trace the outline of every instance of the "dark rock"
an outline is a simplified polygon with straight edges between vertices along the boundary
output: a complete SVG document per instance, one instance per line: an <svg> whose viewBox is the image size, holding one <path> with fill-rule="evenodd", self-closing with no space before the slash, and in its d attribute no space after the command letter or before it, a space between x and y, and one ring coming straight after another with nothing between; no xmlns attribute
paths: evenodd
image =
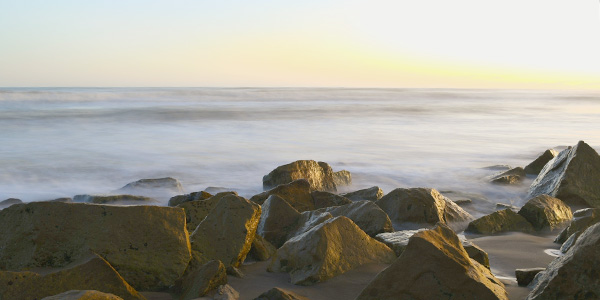
<svg viewBox="0 0 600 300"><path fill-rule="evenodd" d="M541 155L532 162L525 167L524 170L527 174L538 175L547 163L551 160L558 155L558 152L552 149L548 149Z"/></svg>
<svg viewBox="0 0 600 300"><path fill-rule="evenodd" d="M313 199L314 207L316 209L324 208L334 206L338 206L347 204L352 203L352 201L342 196L337 195L332 193L320 191L312 191L311 195Z"/></svg>
<svg viewBox="0 0 600 300"><path fill-rule="evenodd" d="M237 278L243 278L245 277L241 270L235 267L231 266L230 266L226 268L226 271L227 275L233 276Z"/></svg>
<svg viewBox="0 0 600 300"><path fill-rule="evenodd" d="M273 256L277 249L269 242L264 238L258 234L256 234L254 239L249 253L248 252L248 257L258 261L265 261L269 259Z"/></svg>
<svg viewBox="0 0 600 300"><path fill-rule="evenodd" d="M461 242L465 250L470 258L476 261L488 269L490 269L490 266L488 254L482 249L470 241L461 238Z"/></svg>
<svg viewBox="0 0 600 300"><path fill-rule="evenodd" d="M528 222L532 224L535 230L549 229L552 230L562 226L571 220L572 216L571 209L563 202L559 199L545 195L539 195L527 201L527 203L522 207L518 213L524 217Z"/></svg>
<svg viewBox="0 0 600 300"><path fill-rule="evenodd" d="M480 234L492 234L513 231L527 232L525 233L533 232L533 226L522 216L509 209L504 209L506 210L497 211L489 215L484 216L469 223L468 228L464 231Z"/></svg>
<svg viewBox="0 0 600 300"><path fill-rule="evenodd" d="M77 195L73 197L73 202L84 203L102 204L123 205L141 205L156 204L159 202L154 199L149 197L133 195L87 195Z"/></svg>
<svg viewBox="0 0 600 300"><path fill-rule="evenodd" d="M311 195L311 187L309 183L306 179L299 179L289 183L280 185L272 189L256 195L250 198L251 201L262 205L270 195L276 195L284 199L293 207L300 212L307 211L315 209L313 199Z"/></svg>
<svg viewBox="0 0 600 300"><path fill-rule="evenodd" d="M332 169L327 163L321 162L317 162L313 160L300 160L284 165L278 167L263 177L263 185L264 189L270 189L282 184L287 184L299 179L306 179L309 183L312 190L336 192L337 190Z"/></svg>
<svg viewBox="0 0 600 300"><path fill-rule="evenodd" d="M137 181L129 183L118 190L121 191L130 193L133 192L141 192L149 190L154 190L158 189L167 190L178 193L183 193L183 189L181 183L177 179L170 177L164 177L166 178L146 179L141 179Z"/></svg>
<svg viewBox="0 0 600 300"><path fill-rule="evenodd" d="M252 299L255 300L310 300L310 299L299 295L293 292L279 288L275 287L275 288L263 293L256 298Z"/></svg>
<svg viewBox="0 0 600 300"><path fill-rule="evenodd" d="M347 186L352 184L352 179L351 174L350 172L346 170L341 170L343 171L334 172L333 175L334 183L338 186Z"/></svg>
<svg viewBox="0 0 600 300"><path fill-rule="evenodd" d="M366 200L361 201L357 201L346 205L326 208L319 211L330 213L333 217L344 216L349 218L367 234L372 237L380 233L394 231L392 223L387 214L377 206L374 202Z"/></svg>
<svg viewBox="0 0 600 300"><path fill-rule="evenodd" d="M600 222L600 208L589 208L585 209L578 210L573 213L573 219L569 226L566 227L557 237L554 242L559 243L564 243L570 237L574 234L577 234L577 236L591 226L599 222Z"/></svg>
<svg viewBox="0 0 600 300"><path fill-rule="evenodd" d="M515 272L516 277L518 285L521 286L526 286L530 284L538 273L545 270L545 268L529 268L527 269L516 269Z"/></svg>
<svg viewBox="0 0 600 300"><path fill-rule="evenodd" d="M264 203L262 206L262 212L256 233L264 238L276 247L279 247L287 241L289 235L298 225L301 214L290 205L287 201L276 195L271 195Z"/></svg>
<svg viewBox="0 0 600 300"><path fill-rule="evenodd" d="M373 186L373 187L365 189L358 190L353 192L343 194L341 195L353 201L368 200L372 201L376 201L380 199L384 194L382 190L377 186Z"/></svg>
<svg viewBox="0 0 600 300"><path fill-rule="evenodd" d="M526 176L526 174L523 168L519 167L508 170L498 175L494 175L490 180L491 183L498 184L503 184L508 185L517 184L521 183Z"/></svg>
<svg viewBox="0 0 600 300"><path fill-rule="evenodd" d="M187 271L182 280L181 280L176 288L176 292L179 292L180 296L179 300L187 300L201 297L218 288L219 286L227 283L227 278L226 269L223 263L217 260L211 260L195 270L191 271Z"/></svg>
<svg viewBox="0 0 600 300"><path fill-rule="evenodd" d="M93 290L71 290L66 292L58 294L59 295L50 296L42 298L42 300L122 300L124 299L113 294L101 292Z"/></svg>
<svg viewBox="0 0 600 300"><path fill-rule="evenodd" d="M224 193L219 193L211 197L204 200L187 201L176 206L185 210L186 218L186 226L189 233L193 232L200 223L210 213L223 197L230 195L234 195L237 196L237 193L233 192L222 192Z"/></svg>
<svg viewBox="0 0 600 300"><path fill-rule="evenodd" d="M189 194L179 195L170 198L168 202L168 206L176 206L185 202L200 200L205 200L213 196L212 194L202 191L198 191L200 192L194 192Z"/></svg>

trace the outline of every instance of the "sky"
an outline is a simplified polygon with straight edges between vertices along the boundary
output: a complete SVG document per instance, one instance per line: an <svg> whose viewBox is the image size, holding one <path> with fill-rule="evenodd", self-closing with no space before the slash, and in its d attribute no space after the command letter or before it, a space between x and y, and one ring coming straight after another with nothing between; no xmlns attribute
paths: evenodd
<svg viewBox="0 0 600 300"><path fill-rule="evenodd" d="M0 86L107 86L294 87L503 88L547 89L600 89L600 3L596 0L507 0L497 1L475 0L371 0L239 1L171 0L74 1L58 0L0 0Z"/></svg>

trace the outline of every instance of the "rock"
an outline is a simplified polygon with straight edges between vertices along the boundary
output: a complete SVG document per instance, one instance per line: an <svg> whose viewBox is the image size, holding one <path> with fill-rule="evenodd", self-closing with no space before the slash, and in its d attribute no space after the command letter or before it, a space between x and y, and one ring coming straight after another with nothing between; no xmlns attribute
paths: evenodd
<svg viewBox="0 0 600 300"><path fill-rule="evenodd" d="M215 260L211 260L195 270L187 272L181 281L179 281L177 286L176 291L180 291L180 300L185 300L194 299L206 295L212 290L216 290L219 286L227 283L227 277L225 265L221 261Z"/></svg>
<svg viewBox="0 0 600 300"><path fill-rule="evenodd" d="M392 222L396 222L407 229L415 229L423 227L423 225L434 225L439 222L458 228L463 227L463 224L473 219L473 217L449 199L441 195L437 190L429 188L397 188L386 195L376 202L379 207L388 214Z"/></svg>
<svg viewBox="0 0 600 300"><path fill-rule="evenodd" d="M258 261L265 261L269 259L273 256L277 249L269 242L264 238L258 234L256 234L254 239L249 253L248 252L248 257L252 258Z"/></svg>
<svg viewBox="0 0 600 300"><path fill-rule="evenodd" d="M336 186L347 186L352 184L352 179L351 174L350 172L346 170L341 170L343 171L334 172L333 175L333 179Z"/></svg>
<svg viewBox="0 0 600 300"><path fill-rule="evenodd" d="M129 283L137 289L144 290L158 289L170 286L184 271L190 259L190 250L188 234L185 228L185 215L183 209L154 206L116 206L94 205L78 203L42 202L14 205L0 212L0 270L16 271L39 267L63 267L88 255L90 249L105 258L125 279Z"/></svg>
<svg viewBox="0 0 600 300"><path fill-rule="evenodd" d="M324 222L333 218L333 217L329 212L325 212L321 210L316 210L314 211L310 211L302 212L295 227L290 231L287 237L287 240L291 239L295 237L303 234L320 224Z"/></svg>
<svg viewBox="0 0 600 300"><path fill-rule="evenodd" d="M388 299L508 299L504 286L489 270L470 258L462 246L456 234L448 227L439 223L434 229L419 232L412 236L404 252L392 265L378 274L375 278L361 293L356 299L360 300L375 299L381 300Z"/></svg>
<svg viewBox="0 0 600 300"><path fill-rule="evenodd" d="M442 195L448 198L458 205L460 206L469 205L473 203L485 203L490 201L483 195L474 193L463 192L459 191L446 190L444 191L439 191Z"/></svg>
<svg viewBox="0 0 600 300"><path fill-rule="evenodd" d="M486 170L501 171L505 171L511 169L512 169L512 167L508 165L491 165L493 166L488 166L481 168Z"/></svg>
<svg viewBox="0 0 600 300"><path fill-rule="evenodd" d="M472 204L472 200L470 199L459 199L457 200L453 200L456 204L462 207L465 206L470 205Z"/></svg>
<svg viewBox="0 0 600 300"><path fill-rule="evenodd" d="M538 273L545 270L545 268L530 268L526 269L516 269L515 272L516 279L519 286L526 286L530 284Z"/></svg>
<svg viewBox="0 0 600 300"><path fill-rule="evenodd" d="M52 200L48 200L48 202L55 202L72 203L73 201L73 199L69 197L64 197L60 198L57 198Z"/></svg>
<svg viewBox="0 0 600 300"><path fill-rule="evenodd" d="M561 253L566 253L575 243L582 232L580 231L574 233L561 245L560 250Z"/></svg>
<svg viewBox="0 0 600 300"><path fill-rule="evenodd" d="M496 210L500 210L509 209L515 212L517 212L521 209L520 208L511 204L501 203L496 203Z"/></svg>
<svg viewBox="0 0 600 300"><path fill-rule="evenodd" d="M215 194L225 192L232 192L235 190L231 188L222 187L218 187L210 186L211 187L207 187L204 191L211 194ZM237 195L237 192L236 193Z"/></svg>
<svg viewBox="0 0 600 300"><path fill-rule="evenodd" d="M522 216L509 209L504 209L482 217L471 222L469 224L465 231L478 234L492 234L513 231L517 231L529 233L534 230L531 224Z"/></svg>
<svg viewBox="0 0 600 300"><path fill-rule="evenodd" d="M213 297L212 299L215 300L235 300L239 299L240 295L239 294L234 288L227 284L218 287L217 292Z"/></svg>
<svg viewBox="0 0 600 300"><path fill-rule="evenodd" d="M276 195L284 199L293 207L300 212L307 211L315 209L313 199L311 193L311 188L309 182L304 179L299 179L287 184L280 185L268 191L256 195L250 198L251 201L262 205L270 195Z"/></svg>
<svg viewBox="0 0 600 300"><path fill-rule="evenodd" d="M526 174L538 175L547 163L551 160L558 155L558 152L552 149L547 149L543 154L538 157L532 162L525 167L524 170Z"/></svg>
<svg viewBox="0 0 600 300"><path fill-rule="evenodd" d="M24 203L19 199L13 198L9 198L0 202L0 209L3 209L15 204L20 204Z"/></svg>
<svg viewBox="0 0 600 300"><path fill-rule="evenodd" d="M555 240L554 242L559 243L564 243L570 237L574 234L578 233L582 233L588 228L596 223L600 222L600 208L589 208L585 209L578 210L573 213L573 219L569 226L564 229Z"/></svg>
<svg viewBox="0 0 600 300"><path fill-rule="evenodd" d="M133 299L145 299L119 275L119 274L107 261L96 255L95 255L86 262L71 268L43 275L27 271L18 272L0 271L0 299L40 299L46 297L55 295L72 290L95 290L116 295L126 300Z"/></svg>
<svg viewBox="0 0 600 300"><path fill-rule="evenodd" d="M230 266L226 268L226 272L228 276L229 275L233 276L237 278L243 278L245 277L241 270L235 267L231 266Z"/></svg>
<svg viewBox="0 0 600 300"><path fill-rule="evenodd" d="M100 292L93 290L72 290L57 295L45 297L41 300L122 300L124 299L113 294Z"/></svg>
<svg viewBox="0 0 600 300"><path fill-rule="evenodd" d="M309 183L312 190L336 192L337 190L332 169L327 163L321 162L317 162L313 160L300 160L284 165L278 167L263 177L263 185L264 189L270 189L279 185L287 184L299 179L306 179Z"/></svg>
<svg viewBox="0 0 600 300"><path fill-rule="evenodd" d="M244 260L250 249L255 236L256 230L261 214L261 207L258 205L241 197L233 195L227 195L220 200L214 208L198 226L190 236L191 245L192 251L196 251L203 259L210 260L220 260L227 266L233 266L238 267Z"/></svg>
<svg viewBox="0 0 600 300"><path fill-rule="evenodd" d="M203 200L199 200L184 202L176 206L185 210L186 218L186 226L189 233L193 232L200 223L214 208L221 199L226 196L231 195L238 195L234 192L226 192L222 193L219 193L207 199Z"/></svg>
<svg viewBox="0 0 600 300"><path fill-rule="evenodd" d="M353 201L368 200L372 201L376 201L380 199L384 195L382 190L377 186L373 186L373 187L365 189L358 190L353 192L343 194L341 195Z"/></svg>
<svg viewBox="0 0 600 300"><path fill-rule="evenodd" d="M137 181L129 183L118 190L121 191L130 193L133 192L142 192L150 190L158 190L156 189L167 190L177 193L183 193L183 188L181 184L177 179L170 177L164 177L166 178L146 179L141 179Z"/></svg>
<svg viewBox="0 0 600 300"><path fill-rule="evenodd" d="M562 151L546 165L532 184L530 188L528 198L532 198L542 194L546 194L560 199L564 202L570 205L593 207L600 208L600 157L597 152L584 142L580 141L576 146Z"/></svg>
<svg viewBox="0 0 600 300"><path fill-rule="evenodd" d="M579 238L575 244L565 255L558 257L549 264L545 271L541 272L537 275L532 283L533 288L527 298L528 300L549 299L600 299L600 278L598 268L600 264L600 224L596 224L587 229Z"/></svg>
<svg viewBox="0 0 600 300"><path fill-rule="evenodd" d="M373 237L380 233L394 231L392 223L387 214L377 206L374 202L366 200L351 203L346 205L326 208L319 211L330 213L333 217L344 216L350 219L360 228L371 237Z"/></svg>
<svg viewBox="0 0 600 300"><path fill-rule="evenodd" d="M559 199L545 195L539 195L527 201L527 203L519 210L518 214L522 215L528 222L532 224L534 229L537 230L548 229L553 230L564 225L566 223L570 221L573 216L570 208L563 202Z"/></svg>
<svg viewBox="0 0 600 300"><path fill-rule="evenodd" d="M154 199L149 197L133 195L87 195L76 195L72 198L74 202L83 203L105 204L118 205L141 205L156 204L159 202Z"/></svg>
<svg viewBox="0 0 600 300"><path fill-rule="evenodd" d="M283 289L275 287L268 291L263 293L256 298L252 299L255 300L310 300L310 299L299 295L293 292Z"/></svg>
<svg viewBox="0 0 600 300"><path fill-rule="evenodd" d="M519 167L508 170L498 175L494 175L490 180L491 183L498 184L512 185L521 183L526 176L526 174L523 168Z"/></svg>
<svg viewBox="0 0 600 300"><path fill-rule="evenodd" d="M334 206L338 206L347 204L352 203L352 201L342 196L341 196L327 192L319 191L312 191L311 195L313 199L314 207L316 209L324 208Z"/></svg>
<svg viewBox="0 0 600 300"><path fill-rule="evenodd" d="M168 202L168 206L176 206L185 202L187 202L199 200L205 200L213 196L212 194L202 191L198 191L200 192L194 192L189 194L179 195L170 198Z"/></svg>
<svg viewBox="0 0 600 300"><path fill-rule="evenodd" d="M271 195L264 203L262 206L262 212L257 231L257 235L264 237L265 239L276 247L279 247L287 241L289 234L297 227L301 214L286 201L277 195Z"/></svg>
<svg viewBox="0 0 600 300"><path fill-rule="evenodd" d="M460 239L463 246L463 247L467 253L470 258L476 261L488 269L490 269L490 266L488 254L482 249L470 241L466 240L461 237Z"/></svg>
<svg viewBox="0 0 600 300"><path fill-rule="evenodd" d="M268 270L271 271L290 272L291 282L300 285L311 285L344 273L354 268L367 263L391 263L395 258L394 252L383 244L370 237L366 234L348 218L341 216L319 224L307 232L288 241L277 251Z"/></svg>

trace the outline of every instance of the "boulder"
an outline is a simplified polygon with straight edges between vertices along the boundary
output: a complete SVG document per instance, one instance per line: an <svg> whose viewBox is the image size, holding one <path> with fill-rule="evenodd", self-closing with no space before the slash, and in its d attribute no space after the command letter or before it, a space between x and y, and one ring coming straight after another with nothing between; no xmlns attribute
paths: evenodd
<svg viewBox="0 0 600 300"><path fill-rule="evenodd" d="M85 262L71 268L43 275L27 271L16 272L6 271L0 271L0 299L16 299L33 300L55 295L72 290L95 290L113 294L126 300L133 299L146 299L130 286L108 262L99 256L94 255Z"/></svg>
<svg viewBox="0 0 600 300"><path fill-rule="evenodd" d="M120 191L129 193L144 192L155 190L166 190L177 193L183 193L183 188L181 184L177 179L170 177L164 177L166 178L146 179L141 179L137 181L129 183L118 190Z"/></svg>
<svg viewBox="0 0 600 300"><path fill-rule="evenodd" d="M320 210L316 210L314 211L310 211L302 212L295 227L290 231L287 237L287 240L291 239L295 237L303 234L310 230L316 226L324 222L333 218L333 216L328 212Z"/></svg>
<svg viewBox="0 0 600 300"><path fill-rule="evenodd" d="M277 249L269 242L264 238L258 234L256 234L254 239L250 250L248 254L248 257L258 261L265 261L269 259L273 256Z"/></svg>
<svg viewBox="0 0 600 300"><path fill-rule="evenodd" d="M158 204L158 201L152 198L143 196L131 195L88 195L85 194L81 195L75 195L73 198L73 202L86 203L100 204L123 205L141 205Z"/></svg>
<svg viewBox="0 0 600 300"><path fill-rule="evenodd" d="M304 297L297 294L293 292L283 289L275 287L268 291L263 293L257 297L252 300L309 300L309 298Z"/></svg>
<svg viewBox="0 0 600 300"><path fill-rule="evenodd" d="M490 180L491 183L498 184L510 185L517 184L521 183L526 176L524 169L520 167L516 167L516 168L511 169L502 173L493 176Z"/></svg>
<svg viewBox="0 0 600 300"><path fill-rule="evenodd" d="M257 235L264 237L265 239L276 247L279 247L287 241L289 234L297 227L301 214L286 201L277 195L272 195L262 204L262 214L257 229Z"/></svg>
<svg viewBox="0 0 600 300"><path fill-rule="evenodd" d="M376 203L383 211L387 213L392 221L397 223L402 227L406 229L416 229L425 226L432 226L439 222L457 228L461 228L467 222L473 219L473 217L449 199L440 194L437 190L429 188L397 188L381 198Z"/></svg>
<svg viewBox="0 0 600 300"><path fill-rule="evenodd" d="M225 192L223 193L219 193L211 197L204 200L199 200L184 202L176 206L179 208L183 208L185 212L186 216L186 226L189 233L193 232L200 223L214 208L221 199L226 196L231 195L238 195L234 192Z"/></svg>
<svg viewBox="0 0 600 300"><path fill-rule="evenodd" d="M185 214L182 209L156 206L109 206L78 203L44 202L31 202L33 203L14 205L0 212L0 270L16 271L39 267L63 267L86 256L90 249L103 257L136 289L145 290L158 289L170 286L184 271L190 259L190 247L188 233L185 227Z"/></svg>
<svg viewBox="0 0 600 300"><path fill-rule="evenodd" d="M227 266L233 266L237 267L243 262L251 247L261 215L261 207L257 204L235 195L227 195L220 200L214 208L198 226L190 236L192 251L197 252L200 257L206 260L220 260Z"/></svg>
<svg viewBox="0 0 600 300"><path fill-rule="evenodd" d="M377 186L373 186L373 187L365 189L358 190L353 192L343 194L341 195L353 201L368 200L372 201L376 201L380 199L384 195L382 189Z"/></svg>
<svg viewBox="0 0 600 300"><path fill-rule="evenodd" d="M311 195L313 199L314 209L326 208L327 207L338 206L347 204L352 203L352 201L342 196L337 195L332 193L320 191L312 191Z"/></svg>
<svg viewBox="0 0 600 300"><path fill-rule="evenodd" d="M347 186L352 184L352 179L351 174L349 171L345 170L340 170L342 171L334 172L333 175L333 179L336 186Z"/></svg>
<svg viewBox="0 0 600 300"><path fill-rule="evenodd" d="M391 299L508 299L504 286L489 270L475 261L470 259L454 231L445 225L439 223L434 229L418 232L411 237L405 250L399 258L389 267L378 274L375 278L358 296L356 300L376 299L380 300Z"/></svg>
<svg viewBox="0 0 600 300"><path fill-rule="evenodd" d="M185 202L187 202L199 200L205 200L213 196L213 195L204 191L200 191L198 192L193 192L189 194L179 195L170 198L168 202L168 206L176 206Z"/></svg>
<svg viewBox="0 0 600 300"><path fill-rule="evenodd" d="M522 215L528 222L532 224L534 229L537 230L548 229L553 230L564 225L564 224L569 222L573 216L570 207L559 199L546 195L539 195L527 201L527 203L519 210L518 214Z"/></svg>
<svg viewBox="0 0 600 300"><path fill-rule="evenodd" d="M319 211L330 213L333 217L344 216L350 219L367 234L372 237L380 233L394 231L392 223L387 214L372 201L364 200L351 203L346 205L326 208Z"/></svg>
<svg viewBox="0 0 600 300"><path fill-rule="evenodd" d="M557 237L554 242L559 243L564 243L570 237L574 234L578 235L583 232L588 228L596 223L600 222L600 208L588 208L584 209L578 210L573 213L573 217L572 221Z"/></svg>
<svg viewBox="0 0 600 300"><path fill-rule="evenodd" d="M270 195L276 195L284 199L293 207L300 212L307 211L315 209L313 199L311 193L311 188L309 182L304 179L299 179L287 184L280 185L270 190L253 196L249 200L262 205Z"/></svg>
<svg viewBox="0 0 600 300"><path fill-rule="evenodd" d="M509 209L504 209L482 217L470 222L466 230L464 231L479 234L491 234L514 231L517 231L529 233L534 231L533 226L522 216Z"/></svg>
<svg viewBox="0 0 600 300"><path fill-rule="evenodd" d="M317 162L313 160L300 160L284 165L278 167L263 177L263 185L264 189L270 189L282 184L287 184L299 179L306 179L309 183L312 190L336 192L337 190L332 169L327 163L321 162Z"/></svg>
<svg viewBox="0 0 600 300"><path fill-rule="evenodd" d="M42 298L42 300L122 300L124 299L113 294L100 292L93 290L72 290L56 295Z"/></svg>
<svg viewBox="0 0 600 300"><path fill-rule="evenodd" d="M532 198L542 194L546 194L560 199L570 205L600 208L600 157L596 151L584 142L580 141L576 146L563 150L553 159L546 165L532 184L530 188L528 198Z"/></svg>
<svg viewBox="0 0 600 300"><path fill-rule="evenodd" d="M215 194L225 192L231 192L235 190L235 189L232 188L222 187L208 186L204 191L211 194Z"/></svg>
<svg viewBox="0 0 600 300"><path fill-rule="evenodd" d="M596 224L587 229L579 238L573 247L564 255L558 257L549 264L545 271L539 273L531 284L533 288L527 298L528 300L551 299L600 299L600 278L598 268L600 264L600 224Z"/></svg>
<svg viewBox="0 0 600 300"><path fill-rule="evenodd" d="M184 278L178 282L176 291L180 293L179 300L185 300L194 299L205 295L209 292L218 288L219 286L227 283L227 278L226 269L223 263L217 260L211 260L195 270L187 272Z"/></svg>
<svg viewBox="0 0 600 300"><path fill-rule="evenodd" d="M516 269L515 272L516 279L519 286L526 286L530 284L534 279L535 276L540 272L545 270L545 268L530 268L526 269Z"/></svg>
<svg viewBox="0 0 600 300"><path fill-rule="evenodd" d="M12 205L16 204L20 204L24 203L19 199L13 198L9 198L0 202L0 209L3 209Z"/></svg>
<svg viewBox="0 0 600 300"><path fill-rule="evenodd" d="M558 152L552 149L547 149L543 154L538 157L524 168L525 173L527 174L538 175L547 163L551 160L558 155Z"/></svg>
<svg viewBox="0 0 600 300"><path fill-rule="evenodd" d="M300 285L311 285L344 273L358 266L369 263L392 263L395 258L394 252L383 244L370 237L365 233L348 218L341 216L319 224L307 232L288 241L277 251L268 270L271 271L290 272L291 282Z"/></svg>

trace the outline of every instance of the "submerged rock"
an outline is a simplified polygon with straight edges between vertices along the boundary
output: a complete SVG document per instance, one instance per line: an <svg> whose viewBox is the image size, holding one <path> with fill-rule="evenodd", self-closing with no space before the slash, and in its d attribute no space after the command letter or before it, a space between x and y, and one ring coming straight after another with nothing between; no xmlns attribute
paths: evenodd
<svg viewBox="0 0 600 300"><path fill-rule="evenodd" d="M389 267L378 274L375 278L358 296L356 300L415 299L508 299L504 286L488 269L470 258L461 244L457 235L448 227L439 223L434 229L418 232L411 237L405 250L399 258Z"/></svg>
<svg viewBox="0 0 600 300"><path fill-rule="evenodd" d="M524 168L525 173L527 174L538 175L547 163L551 160L558 155L558 152L552 149L547 149L543 154L538 157Z"/></svg>
<svg viewBox="0 0 600 300"><path fill-rule="evenodd" d="M164 177L166 178L146 179L141 179L137 181L129 183L118 190L120 191L129 192L142 192L150 190L155 190L159 189L163 190L167 190L178 193L183 193L183 188L181 184L177 179L170 177Z"/></svg>
<svg viewBox="0 0 600 300"><path fill-rule="evenodd" d="M307 232L288 241L277 251L269 267L270 271L290 272L291 282L300 285L310 285L324 281L366 263L391 263L395 258L394 252L383 244L368 236L348 218L341 216L322 223Z"/></svg>
<svg viewBox="0 0 600 300"><path fill-rule="evenodd" d="M185 202L187 202L199 200L205 200L211 197L213 197L213 195L204 191L201 191L197 192L193 192L189 194L179 195L170 198L168 202L168 206L176 206Z"/></svg>
<svg viewBox="0 0 600 300"><path fill-rule="evenodd" d="M184 202L176 206L185 210L186 218L186 226L189 233L193 232L200 223L210 213L223 197L230 195L234 195L237 196L237 193L233 192L223 192L203 200L197 200Z"/></svg>
<svg viewBox="0 0 600 300"><path fill-rule="evenodd" d="M563 202L559 199L545 195L539 195L527 201L527 203L519 210L518 214L522 215L528 222L532 224L535 230L549 229L552 230L560 227L571 220L572 216L573 216L570 208Z"/></svg>
<svg viewBox="0 0 600 300"><path fill-rule="evenodd" d="M189 300L204 296L209 292L216 289L221 285L227 284L227 278L226 269L223 263L217 260L211 260L195 270L188 272L184 278L180 281L177 287L180 295L179 300Z"/></svg>
<svg viewBox="0 0 600 300"><path fill-rule="evenodd" d="M316 209L337 206L348 204L353 202L352 201L342 196L337 195L332 193L320 191L314 191L310 193L313 199L314 207Z"/></svg>
<svg viewBox="0 0 600 300"><path fill-rule="evenodd" d="M310 299L299 295L295 293L281 288L275 287L268 291L263 293L256 298L252 299L255 300L310 300Z"/></svg>
<svg viewBox="0 0 600 300"><path fill-rule="evenodd" d="M56 295L42 298L42 300L122 300L124 299L113 294L100 292L95 290L72 290Z"/></svg>
<svg viewBox="0 0 600 300"><path fill-rule="evenodd" d="M103 204L131 205L141 205L156 204L159 202L152 198L143 196L131 195L90 195L85 194L81 195L76 195L72 198L74 202L84 203Z"/></svg>
<svg viewBox="0 0 600 300"><path fill-rule="evenodd" d="M533 226L522 216L509 209L504 209L482 217L470 222L466 230L464 231L479 234L491 234L514 231L527 232L525 233L533 232Z"/></svg>
<svg viewBox="0 0 600 300"><path fill-rule="evenodd" d="M593 207L600 208L600 157L596 151L584 142L580 141L576 146L563 150L553 159L546 165L532 184L530 188L528 197L531 198L542 194L546 194L560 199L566 203L572 205Z"/></svg>
<svg viewBox="0 0 600 300"><path fill-rule="evenodd" d="M519 167L517 167L509 170L500 174L496 175L491 178L490 182L496 184L504 184L509 185L521 183L526 176L526 174L523 168Z"/></svg>
<svg viewBox="0 0 600 300"><path fill-rule="evenodd" d="M280 185L272 189L256 195L250 198L251 201L262 205L270 195L276 195L284 199L293 207L300 212L314 210L315 208L311 192L311 187L309 183L306 179L299 179L289 183Z"/></svg>
<svg viewBox="0 0 600 300"><path fill-rule="evenodd" d="M545 268L530 268L526 269L516 269L515 272L516 279L519 286L526 286L530 284L538 273L545 270Z"/></svg>
<svg viewBox="0 0 600 300"><path fill-rule="evenodd" d="M269 189L282 184L287 184L299 179L306 179L309 183L311 189L314 190L335 192L337 191L336 184L334 180L334 174L331 167L326 162L317 162L313 160L299 160L294 162L284 165L278 167L263 177L263 185L264 189Z"/></svg>
<svg viewBox="0 0 600 300"><path fill-rule="evenodd" d="M334 183L338 186L344 186L351 185L352 183L352 179L351 174L350 172L346 170L341 170L343 171L334 172L333 175Z"/></svg>
<svg viewBox="0 0 600 300"><path fill-rule="evenodd" d="M374 237L376 235L380 233L394 231L392 223L387 214L372 201L363 200L351 203L346 205L333 207L319 210L321 211L330 213L333 217L344 216L350 219L361 229L370 236Z"/></svg>
<svg viewBox="0 0 600 300"><path fill-rule="evenodd" d="M353 192L343 194L341 195L353 201L368 200L372 201L376 201L380 199L384 194L382 190L378 186L375 186L365 189L358 190Z"/></svg>

